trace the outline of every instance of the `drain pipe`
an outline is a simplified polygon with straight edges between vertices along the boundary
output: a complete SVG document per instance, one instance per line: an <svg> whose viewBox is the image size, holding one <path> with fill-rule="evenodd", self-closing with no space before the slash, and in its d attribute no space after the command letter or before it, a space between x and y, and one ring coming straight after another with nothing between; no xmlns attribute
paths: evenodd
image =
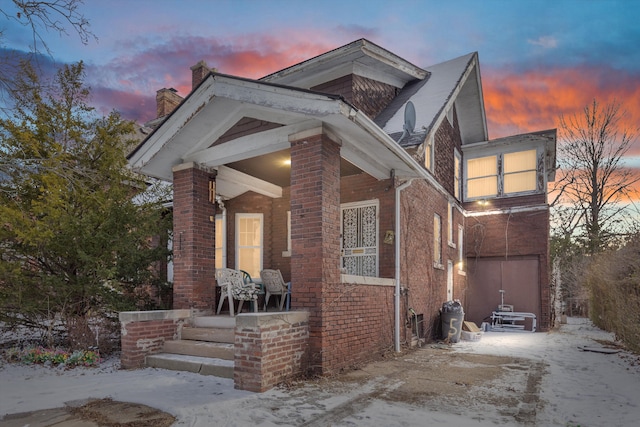
<svg viewBox="0 0 640 427"><path fill-rule="evenodd" d="M401 291L400 278L400 246L401 224L400 217L401 213L400 198L400 192L408 187L412 184L413 179L408 179L410 180L395 188L395 205L396 209L395 216L395 228L396 232L395 237L395 297L394 305L395 309L395 329L394 333L395 345L395 351L399 353L401 351L400 342L400 311L401 307L400 302Z"/></svg>
<svg viewBox="0 0 640 427"><path fill-rule="evenodd" d="M227 213L227 209L226 208L223 200L220 195L215 195L215 199L222 211L222 223L223 231L221 235L226 236ZM222 250L222 266L225 267L227 266L227 261L226 250ZM225 244L223 241L223 249Z"/></svg>

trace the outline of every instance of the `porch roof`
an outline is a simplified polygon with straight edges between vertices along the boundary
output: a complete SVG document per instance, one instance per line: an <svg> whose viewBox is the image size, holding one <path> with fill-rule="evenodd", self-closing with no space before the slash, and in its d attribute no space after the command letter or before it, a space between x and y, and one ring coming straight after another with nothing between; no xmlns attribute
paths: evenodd
<svg viewBox="0 0 640 427"><path fill-rule="evenodd" d="M305 133L314 134L321 130L341 145L341 158L377 179L385 179L393 175L403 177L426 177L428 172L385 132L363 113L338 96L211 72L201 83L128 157L133 169L146 175L169 181L173 179L172 168L178 165L191 162L220 171L217 188L223 196L234 197L249 189L276 197L282 181L277 179L276 165L265 165L290 148L290 139L301 138ZM252 118L273 124L269 130L242 136L219 144L213 144L243 118ZM272 174L253 175L251 169L236 169L232 171L226 165L259 157L263 170L272 170ZM230 177L225 184L225 176Z"/></svg>

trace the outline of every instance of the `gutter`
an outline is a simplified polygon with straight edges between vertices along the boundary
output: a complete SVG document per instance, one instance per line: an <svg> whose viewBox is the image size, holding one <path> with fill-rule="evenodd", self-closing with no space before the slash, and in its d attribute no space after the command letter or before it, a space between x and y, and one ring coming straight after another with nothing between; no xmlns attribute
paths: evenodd
<svg viewBox="0 0 640 427"><path fill-rule="evenodd" d="M395 201L396 209L395 228L396 232L395 239L395 282L394 305L394 312L395 316L394 325L394 346L397 353L401 352L400 341L400 298L401 294L400 273L401 268L400 263L400 235L401 225L400 216L401 212L400 205L400 195L401 191L409 187L412 183L414 179L410 179L395 189Z"/></svg>

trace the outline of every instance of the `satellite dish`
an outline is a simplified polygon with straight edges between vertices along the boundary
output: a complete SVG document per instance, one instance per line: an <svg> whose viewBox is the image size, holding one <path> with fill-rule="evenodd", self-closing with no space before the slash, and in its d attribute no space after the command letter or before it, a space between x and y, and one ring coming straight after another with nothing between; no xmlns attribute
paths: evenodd
<svg viewBox="0 0 640 427"><path fill-rule="evenodd" d="M414 130L416 122L416 114L414 104L410 101L405 105L404 118L404 123L403 130L409 134L411 134Z"/></svg>

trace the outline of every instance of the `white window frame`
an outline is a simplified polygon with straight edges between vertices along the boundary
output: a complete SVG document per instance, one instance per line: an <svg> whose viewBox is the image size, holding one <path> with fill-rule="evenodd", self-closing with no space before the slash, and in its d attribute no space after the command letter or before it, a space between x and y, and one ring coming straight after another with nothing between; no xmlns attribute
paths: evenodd
<svg viewBox="0 0 640 427"><path fill-rule="evenodd" d="M454 221L454 206L452 202L448 202L447 211L447 217L448 223L447 222L448 246L455 248L456 246L454 239L454 233L453 235L454 225L453 227Z"/></svg>
<svg viewBox="0 0 640 427"><path fill-rule="evenodd" d="M496 152L484 153L471 157L465 157L464 166L464 200L469 201L503 197L510 197L529 194L535 194L540 192L539 183L539 177L542 172L539 168L541 163L540 159L541 155L541 150L537 148L533 147L531 148ZM535 172L535 189L517 192L505 192L504 187L504 180L505 176L504 169L504 156L527 151L536 151L536 170L532 169L507 173L507 175L512 175L525 172ZM478 159L486 158L495 156L496 162L496 175L490 175L482 177L474 177L471 180L496 176L497 182L497 193L494 195L487 195L471 197L468 196L468 184L470 180L468 174L468 162Z"/></svg>
<svg viewBox="0 0 640 427"><path fill-rule="evenodd" d="M462 275L466 275L465 268L464 240L464 228L460 223L458 226L458 260L457 267L458 273Z"/></svg>
<svg viewBox="0 0 640 427"><path fill-rule="evenodd" d="M221 242L218 242L218 239L215 239L215 245L214 249L216 256L220 250L220 260L218 260L218 256L215 257L216 268L226 268L227 254L227 241L226 243L227 231L226 216L221 214L215 214L215 229L217 234L219 226L221 230Z"/></svg>
<svg viewBox="0 0 640 427"><path fill-rule="evenodd" d="M433 173L434 171L434 162L435 148L434 150L435 143L434 134L430 134L425 143L425 168Z"/></svg>
<svg viewBox="0 0 640 427"><path fill-rule="evenodd" d="M442 261L443 257L442 240L442 219L439 214L435 213L434 216L434 225L433 248L434 252L433 257L433 263L434 267L442 269L443 267Z"/></svg>
<svg viewBox="0 0 640 427"><path fill-rule="evenodd" d="M264 215L261 213L237 213L235 216L235 263L236 269L246 270L247 269L240 266L239 257L241 248L259 248L260 250L258 273L263 270L264 250ZM260 246L239 246L239 234L240 232L239 221L244 218L260 219Z"/></svg>
<svg viewBox="0 0 640 427"><path fill-rule="evenodd" d="M461 200L461 195L462 173L462 158L460 152L456 149L454 149L454 196L457 200Z"/></svg>
<svg viewBox="0 0 640 427"><path fill-rule="evenodd" d="M287 211L287 250L282 252L282 256L285 257L291 257L291 245L292 247L291 240L291 211Z"/></svg>

